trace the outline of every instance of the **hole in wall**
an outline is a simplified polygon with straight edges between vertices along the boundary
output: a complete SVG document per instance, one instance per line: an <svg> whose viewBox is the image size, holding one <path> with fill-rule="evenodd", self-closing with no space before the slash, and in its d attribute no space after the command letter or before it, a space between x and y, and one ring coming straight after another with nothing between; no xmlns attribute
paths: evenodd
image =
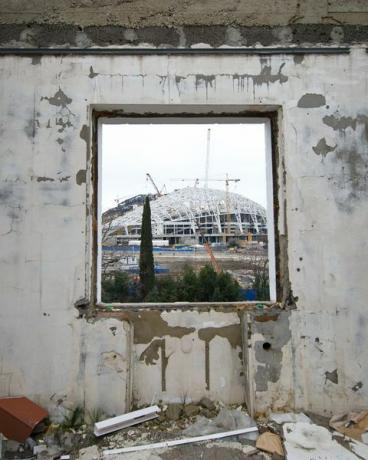
<svg viewBox="0 0 368 460"><path fill-rule="evenodd" d="M267 351L271 349L271 344L268 342L264 342L262 346L265 351Z"/></svg>

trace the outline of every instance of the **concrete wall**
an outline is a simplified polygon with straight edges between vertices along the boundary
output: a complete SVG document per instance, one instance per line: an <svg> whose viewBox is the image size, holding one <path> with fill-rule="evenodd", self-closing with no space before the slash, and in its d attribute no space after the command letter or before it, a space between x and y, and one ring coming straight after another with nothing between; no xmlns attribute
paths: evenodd
<svg viewBox="0 0 368 460"><path fill-rule="evenodd" d="M364 406L368 395L367 370L366 301L368 290L366 279L367 242L364 234L368 215L367 160L368 138L367 78L368 62L366 50L356 45L348 55L318 55L232 56L58 57L26 58L10 56L0 58L1 205L0 226L0 282L1 290L0 353L2 394L26 394L47 406L58 416L53 395L66 395L71 405L83 402L113 411L119 395L118 410L123 410L129 398L129 357L134 355L133 392L136 401L147 404L152 396L174 401L188 394L194 399L206 392L206 343L210 341L210 355L223 357L222 375L210 361L210 390L227 401L237 402L242 398L240 345L223 336L224 328L241 324L233 312L158 312L160 326L153 335L134 340L132 354L129 327L115 318L92 324L79 317L74 303L90 296L91 229L90 134L92 106L162 105L214 106L231 105L238 109L268 110L277 108L279 120L279 200L281 207L278 228L289 257L287 263L292 291L296 299L296 308L267 321L252 321L252 335L248 340L248 365L252 365L255 411L284 406L308 409L321 413ZM168 391L163 392L163 375L159 363L162 337L165 341L166 368L165 378ZM176 374L184 380L186 367L202 370L189 381L174 382ZM258 346L267 340L274 346L272 359ZM139 335L139 325L128 314L126 318ZM177 328L187 331L178 337ZM154 383L149 389L142 381Z"/></svg>
<svg viewBox="0 0 368 460"><path fill-rule="evenodd" d="M140 46L187 47L203 44L215 47L225 46L300 46L308 44L319 45L323 44L334 45L340 44L363 43L367 41L368 7L366 0L249 0L245 1L231 0L224 1L214 0L188 0L179 2L174 0L136 0L132 1L118 0L51 0L47 1L35 0L0 0L0 46L38 47L57 46L87 47L92 46Z"/></svg>

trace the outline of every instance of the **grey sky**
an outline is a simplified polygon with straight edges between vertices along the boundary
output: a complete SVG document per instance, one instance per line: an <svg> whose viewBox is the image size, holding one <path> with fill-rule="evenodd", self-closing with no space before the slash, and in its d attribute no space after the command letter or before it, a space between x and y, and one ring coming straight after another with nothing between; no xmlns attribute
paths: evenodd
<svg viewBox="0 0 368 460"><path fill-rule="evenodd" d="M150 173L160 189L166 184L167 192L187 186L193 186L195 178L204 178L205 172L207 129L211 127L211 140L209 172L209 179L224 179L228 173L229 177L242 179L238 184L230 183L230 191L239 193L266 207L266 177L264 131L264 124L161 124L121 124L119 125L103 125L102 146L102 211L116 206L115 198L124 199L140 193L154 193L153 187L146 179L146 173ZM209 188L225 190L225 182L209 182ZM186 182L172 181L176 178L186 178L194 180Z"/></svg>

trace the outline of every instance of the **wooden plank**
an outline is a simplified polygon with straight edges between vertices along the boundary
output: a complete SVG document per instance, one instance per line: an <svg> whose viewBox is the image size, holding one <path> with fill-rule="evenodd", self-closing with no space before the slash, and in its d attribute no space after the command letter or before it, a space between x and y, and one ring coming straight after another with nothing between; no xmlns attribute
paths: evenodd
<svg viewBox="0 0 368 460"><path fill-rule="evenodd" d="M165 448L180 445L221 438L240 435L246 433L259 431L257 427L251 427L249 428L245 428L224 432L217 433L194 437L172 440L170 440L152 444L141 445L116 449L106 450L103 453L104 456L114 455L116 454L147 450L161 448Z"/></svg>

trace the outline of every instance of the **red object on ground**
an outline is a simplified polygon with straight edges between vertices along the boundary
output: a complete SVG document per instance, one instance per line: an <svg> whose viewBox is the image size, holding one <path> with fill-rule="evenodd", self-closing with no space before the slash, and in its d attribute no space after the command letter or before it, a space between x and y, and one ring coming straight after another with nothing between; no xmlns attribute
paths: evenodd
<svg viewBox="0 0 368 460"><path fill-rule="evenodd" d="M27 398L25 397L10 397L8 398L0 398L0 431L6 438L20 442L24 442L31 434L34 428L44 419L48 416L48 412Z"/></svg>

